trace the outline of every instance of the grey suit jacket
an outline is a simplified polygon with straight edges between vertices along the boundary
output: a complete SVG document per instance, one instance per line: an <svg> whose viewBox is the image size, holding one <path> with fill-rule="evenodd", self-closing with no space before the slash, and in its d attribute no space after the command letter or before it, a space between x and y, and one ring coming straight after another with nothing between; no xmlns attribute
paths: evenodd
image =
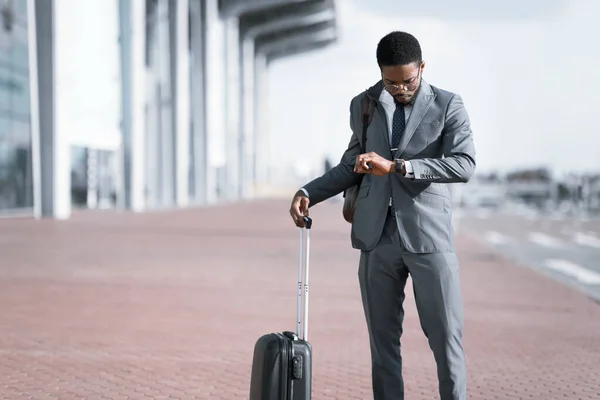
<svg viewBox="0 0 600 400"><path fill-rule="evenodd" d="M350 123L352 134L348 147L337 166L304 186L309 195L311 207L337 194L358 183L362 175L353 172L355 160L360 151L360 143L362 131L361 102L363 96L370 96L375 103L375 111L367 132L366 149L390 160L397 158L411 161L414 171L414 181L397 173L381 177L364 175L359 191L351 233L352 247L366 251L373 249L381 236L388 211L390 196L393 196L398 231L402 242L407 251L417 253L454 252L454 234L451 222L451 208L450 193L446 183L467 182L475 171L475 149L468 114L459 95L437 88L423 81L397 152L393 155L390 148L388 127L384 108L378 101L383 87L381 81L352 99L350 107Z"/></svg>

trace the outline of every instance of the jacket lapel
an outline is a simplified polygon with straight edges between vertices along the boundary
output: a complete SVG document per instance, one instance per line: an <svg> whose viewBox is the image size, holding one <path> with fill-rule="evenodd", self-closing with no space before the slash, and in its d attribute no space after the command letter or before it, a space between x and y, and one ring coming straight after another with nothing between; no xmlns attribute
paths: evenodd
<svg viewBox="0 0 600 400"><path fill-rule="evenodd" d="M435 97L430 85L423 80L421 86L414 103L410 116L396 153L396 158L400 158L400 156L406 148L420 123L428 110L431 106Z"/></svg>

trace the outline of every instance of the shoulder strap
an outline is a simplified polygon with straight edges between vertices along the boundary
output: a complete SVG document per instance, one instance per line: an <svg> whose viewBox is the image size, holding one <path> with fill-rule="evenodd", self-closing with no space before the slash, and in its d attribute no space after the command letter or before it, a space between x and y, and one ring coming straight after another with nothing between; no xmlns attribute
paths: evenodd
<svg viewBox="0 0 600 400"><path fill-rule="evenodd" d="M368 94L365 94L362 100L362 132L361 149L361 153L365 153L366 149L367 129L372 119L374 108L374 104L371 100Z"/></svg>

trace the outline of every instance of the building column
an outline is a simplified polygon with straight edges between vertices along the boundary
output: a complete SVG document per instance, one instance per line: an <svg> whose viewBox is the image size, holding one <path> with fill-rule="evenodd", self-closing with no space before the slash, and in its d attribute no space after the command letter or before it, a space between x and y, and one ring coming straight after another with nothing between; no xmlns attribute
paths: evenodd
<svg viewBox="0 0 600 400"><path fill-rule="evenodd" d="M178 207L188 206L189 196L190 138L190 89L189 24L189 0L177 0L175 7L175 22L173 40L172 74L174 74L172 96L174 107L175 163L175 200Z"/></svg>
<svg viewBox="0 0 600 400"><path fill-rule="evenodd" d="M226 96L226 137L225 141L226 157L227 190L226 197L229 200L234 200L242 197L242 178L240 172L243 167L242 163L244 147L243 138L240 134L241 118L241 84L240 51L239 32L238 19L232 17L225 21L226 76L225 84Z"/></svg>
<svg viewBox="0 0 600 400"><path fill-rule="evenodd" d="M203 204L207 202L208 184L207 140L206 123L206 99L205 94L206 84L205 80L206 62L206 12L205 1L190 1L191 35L191 53L190 57L191 77L191 121L192 127L190 143L192 156L190 160L191 166L191 174L190 185L192 201L197 204Z"/></svg>
<svg viewBox="0 0 600 400"><path fill-rule="evenodd" d="M32 161L33 202L33 214L35 218L42 218L42 191L41 172L40 135L38 87L38 66L36 16L36 11L35 0L27 0L27 19L28 29L27 36L29 51L28 50L29 73L30 116L31 147Z"/></svg>
<svg viewBox="0 0 600 400"><path fill-rule="evenodd" d="M268 69L266 56L262 54L256 54L254 61L254 109L254 159L255 181L257 186L265 186L270 184L269 176L270 162L270 146L268 100Z"/></svg>
<svg viewBox="0 0 600 400"><path fill-rule="evenodd" d="M160 166L159 171L158 200L159 208L173 207L175 200L175 182L176 178L175 169L175 100L173 96L174 88L173 61L173 33L175 29L175 3L169 0L159 0L157 6L157 43L158 47L157 58L157 90L158 136L158 158Z"/></svg>
<svg viewBox="0 0 600 400"><path fill-rule="evenodd" d="M56 100L55 59L55 1L49 0L41 2L35 2L35 45L31 51L36 51L37 61L37 105L36 109L38 116L37 121L39 132L39 159L40 211L41 216L62 219L69 218L71 213L70 176L70 146L69 139L64 131L57 130L56 109L57 104ZM31 81L32 86L36 83L35 75Z"/></svg>
<svg viewBox="0 0 600 400"><path fill-rule="evenodd" d="M240 149L240 197L245 198L254 196L255 174L255 167L256 147L254 127L255 77L254 69L255 61L255 52L254 39L249 38L242 40L241 51L240 68L242 72L241 86L242 112L242 122L240 125L241 142Z"/></svg>
<svg viewBox="0 0 600 400"><path fill-rule="evenodd" d="M227 105L225 96L226 86L226 60L224 52L225 40L225 31L223 21L219 18L218 0L206 0L206 106L206 127L208 147L207 165L207 203L215 203L227 188L227 177L223 171L227 168L226 161L225 147L226 117L225 110Z"/></svg>
<svg viewBox="0 0 600 400"><path fill-rule="evenodd" d="M122 157L122 181L121 196L118 196L121 208L140 212L146 208L145 193L145 97L145 2L132 0L119 0L119 15L121 59L122 115L121 127L123 136L121 153Z"/></svg>

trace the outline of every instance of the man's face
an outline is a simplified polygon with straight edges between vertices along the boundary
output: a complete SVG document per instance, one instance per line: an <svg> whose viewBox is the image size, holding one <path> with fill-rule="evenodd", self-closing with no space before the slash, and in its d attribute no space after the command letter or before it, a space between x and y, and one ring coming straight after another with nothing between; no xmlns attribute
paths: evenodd
<svg viewBox="0 0 600 400"><path fill-rule="evenodd" d="M393 66L385 66L381 67L382 78L385 90L387 90L394 98L398 102L402 104L411 103L416 95L420 86L422 74L425 65L422 61L421 64L411 63L412 64Z"/></svg>

